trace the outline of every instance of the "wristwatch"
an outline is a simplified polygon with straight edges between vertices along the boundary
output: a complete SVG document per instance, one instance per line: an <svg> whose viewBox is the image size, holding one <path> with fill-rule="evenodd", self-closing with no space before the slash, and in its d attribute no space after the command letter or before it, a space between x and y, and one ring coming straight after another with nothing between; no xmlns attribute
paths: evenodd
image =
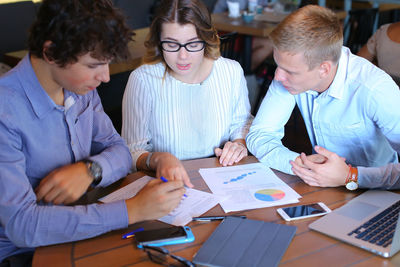
<svg viewBox="0 0 400 267"><path fill-rule="evenodd" d="M85 159L81 161L86 164L89 175L93 178L92 187L96 186L101 182L102 178L102 168L99 163L96 162L89 159Z"/></svg>
<svg viewBox="0 0 400 267"><path fill-rule="evenodd" d="M345 185L345 186L347 189L352 191L358 189L358 170L356 167L352 167L350 166L349 174L346 180Z"/></svg>

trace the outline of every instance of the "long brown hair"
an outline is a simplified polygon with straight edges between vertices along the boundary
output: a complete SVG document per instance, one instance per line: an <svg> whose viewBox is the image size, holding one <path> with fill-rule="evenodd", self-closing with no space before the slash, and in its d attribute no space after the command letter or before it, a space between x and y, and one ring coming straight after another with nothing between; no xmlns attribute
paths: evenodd
<svg viewBox="0 0 400 267"><path fill-rule="evenodd" d="M182 25L191 24L195 26L198 37L202 40L206 42L204 53L205 58L217 59L220 55L220 49L219 51L220 42L217 32L211 22L211 16L207 8L201 0L163 0L158 7L153 21L150 27L150 31L145 42L145 46L147 49L143 62L149 64L154 64L160 62L165 63L162 52L160 48L160 36L163 23L177 23Z"/></svg>

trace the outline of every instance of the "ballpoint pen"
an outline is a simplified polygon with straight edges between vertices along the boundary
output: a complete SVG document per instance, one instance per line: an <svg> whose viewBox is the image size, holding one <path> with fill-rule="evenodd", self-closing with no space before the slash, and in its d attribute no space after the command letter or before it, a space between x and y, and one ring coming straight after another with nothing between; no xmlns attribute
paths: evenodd
<svg viewBox="0 0 400 267"><path fill-rule="evenodd" d="M145 230L143 229L145 228L141 227L139 228L138 228L131 232L127 233L122 236L122 239L127 239L133 237L135 233L140 232Z"/></svg>
<svg viewBox="0 0 400 267"><path fill-rule="evenodd" d="M210 216L198 217L194 217L193 216L192 221L209 221L222 220L228 217L236 217L244 219L248 218L244 215L228 215L226 216Z"/></svg>
<svg viewBox="0 0 400 267"><path fill-rule="evenodd" d="M160 179L164 182L168 182L168 181L165 177L161 176ZM187 197L187 195L185 194L182 195L185 197Z"/></svg>

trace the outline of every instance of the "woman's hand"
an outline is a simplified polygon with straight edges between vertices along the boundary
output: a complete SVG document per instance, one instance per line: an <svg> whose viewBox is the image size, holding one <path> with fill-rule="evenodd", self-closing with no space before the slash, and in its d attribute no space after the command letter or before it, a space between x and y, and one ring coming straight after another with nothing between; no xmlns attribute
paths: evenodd
<svg viewBox="0 0 400 267"><path fill-rule="evenodd" d="M240 160L248 155L248 152L244 139L238 139L233 141L234 142L229 141L225 143L223 149L219 148L215 148L215 155L220 158L219 159L219 163L224 166L232 165L235 163L239 162Z"/></svg>

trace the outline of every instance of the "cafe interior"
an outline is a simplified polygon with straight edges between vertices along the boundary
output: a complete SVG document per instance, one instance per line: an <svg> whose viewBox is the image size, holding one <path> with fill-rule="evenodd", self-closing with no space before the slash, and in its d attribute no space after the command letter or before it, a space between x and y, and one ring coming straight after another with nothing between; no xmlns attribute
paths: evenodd
<svg viewBox="0 0 400 267"><path fill-rule="evenodd" d="M222 39L222 55L240 61L245 72L249 91L249 98L253 115L255 115L273 77L275 68L272 56L268 57L255 68L250 70L249 63L249 48L245 41L254 36L267 37L272 28L277 21L267 22L255 19L249 23L239 20L229 20L217 14L213 14L214 23L221 36L225 35L228 37ZM128 24L136 33L135 44L131 46L132 61L116 63L110 66L111 77L110 82L102 84L98 89L104 109L113 122L116 129L119 133L122 125L121 104L124 91L130 72L140 65L140 59L145 51L143 44L149 27L157 0L140 1L136 0L113 0L114 4L126 14ZM343 20L345 39L345 45L351 48L352 52L356 53L380 25L397 21L400 17L400 4L396 4L394 0L380 1L318 0L303 0L298 3L300 7L307 4L321 4L338 12L338 16ZM3 0L0 4L0 19L1 23L0 32L2 39L0 43L0 73L5 71L16 65L26 53L27 32L34 18L41 1ZM285 137L283 141L287 146L295 151L311 151L300 113L296 109L285 129ZM211 13L217 0L203 0ZM305 136L303 141L293 136ZM235 43L232 47L229 43ZM238 36L245 36L239 39Z"/></svg>
<svg viewBox="0 0 400 267"><path fill-rule="evenodd" d="M223 56L237 60L243 67L248 85L250 102L253 115L255 115L273 77L275 66L272 56L268 57L254 69L249 67L249 44L245 43L248 37L267 37L270 30L279 21L270 21L261 19L257 20L257 15L250 21L244 21L242 17L233 19L225 14L212 14L214 25L220 33L221 39L221 52ZM122 10L126 16L128 24L135 33L135 42L130 45L131 57L128 62L111 62L110 67L110 82L101 85L97 88L105 111L111 119L117 131L121 132L122 120L122 100L126 84L131 72L141 64L141 58L145 53L144 42L150 25L157 0L113 0L114 4ZM344 40L345 44L356 54L381 25L400 21L400 0L394 0L322 0L301 0L296 2L298 7L309 4L318 4L323 5L335 11L343 22ZM1 0L0 5L0 75L15 66L27 52L27 32L41 3L41 0L25 1L13 1ZM296 108L285 128L284 145L294 151L310 154L312 149L302 118L298 109ZM203 0L211 13L217 0ZM296 266L304 266L300 260ZM292 261L297 260L293 255ZM316 266L323 265L315 262ZM353 265L357 266L368 266L366 265ZM304 224L299 226L305 228Z"/></svg>

